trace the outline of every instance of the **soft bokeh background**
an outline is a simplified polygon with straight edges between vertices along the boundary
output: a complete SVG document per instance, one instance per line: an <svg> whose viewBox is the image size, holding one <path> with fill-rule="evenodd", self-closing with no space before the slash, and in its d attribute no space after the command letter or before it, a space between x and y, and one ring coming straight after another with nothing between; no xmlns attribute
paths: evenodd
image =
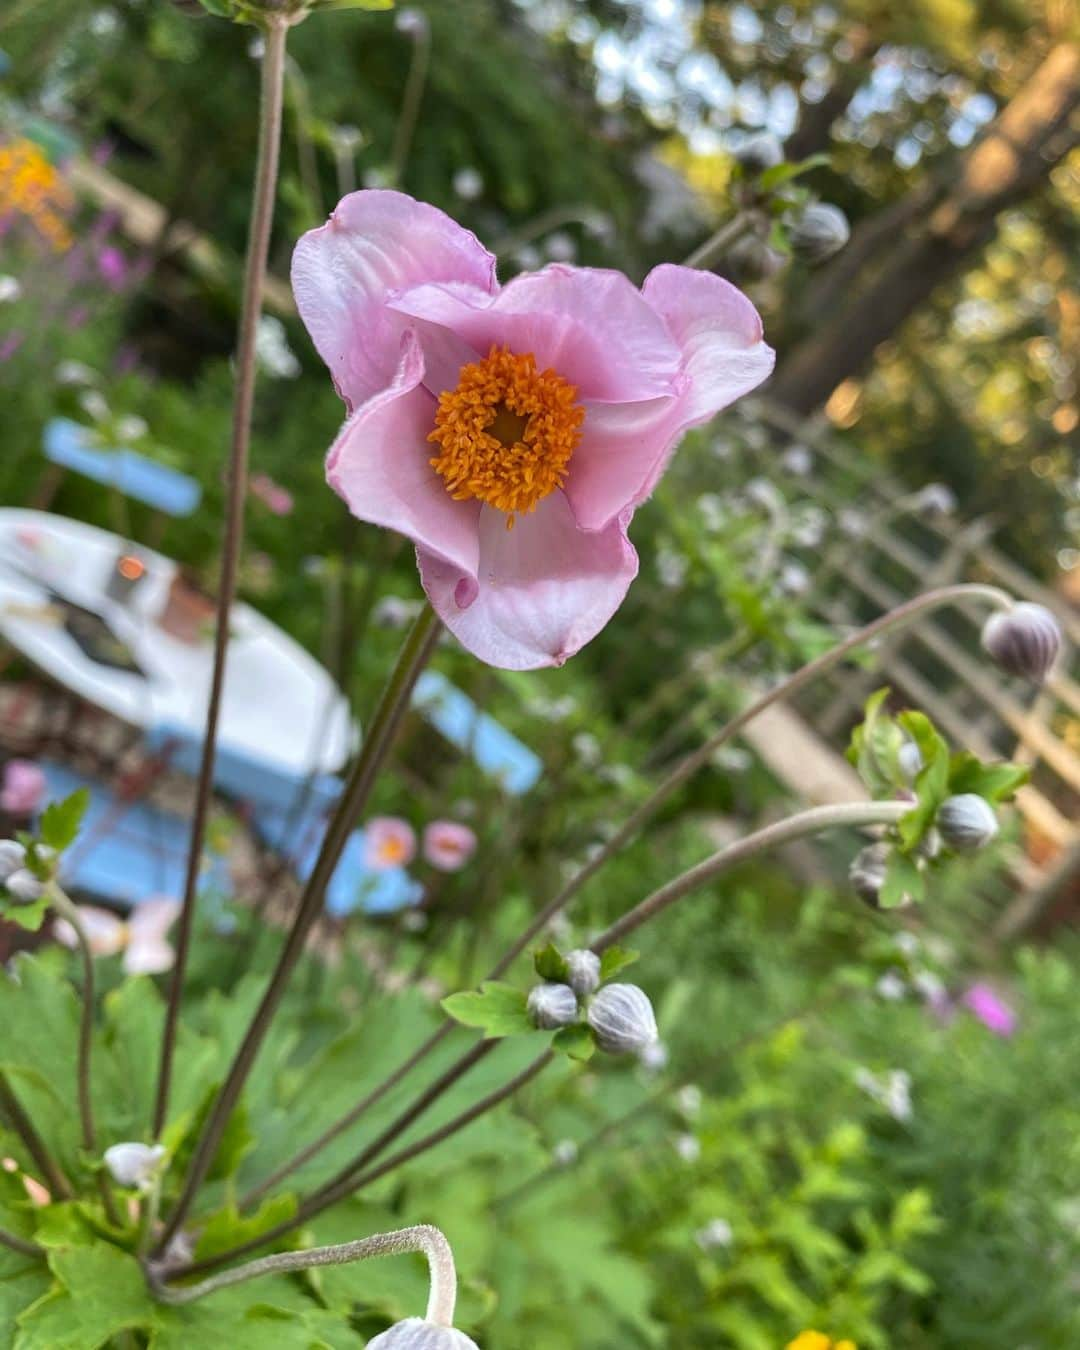
<svg viewBox="0 0 1080 1350"><path fill-rule="evenodd" d="M284 144L253 452L243 595L320 656L364 716L400 639L399 612L419 596L410 549L350 523L321 470L342 409L293 312L285 281L292 243L352 187L398 184L470 225L500 256L503 278L553 259L622 268L638 281L655 262L681 259L735 212L748 180L738 156L752 135L773 134L791 163L815 158L797 182L847 213L852 242L817 268L783 254L719 260L760 306L779 368L760 398L692 437L634 528L643 574L607 631L564 670L518 677L479 669L448 647L438 665L545 759L544 779L526 800L510 800L413 724L376 807L420 826L439 815L467 820L481 838L476 859L448 881L426 930L356 921L329 971L315 963L292 1010L296 1041L280 1052L315 1075L263 1081L251 1121L266 1158L347 1068L350 1095L377 1076L365 1047L423 1035L437 994L474 980L559 879L749 690L823 649L832 634L939 579L992 579L1053 605L1074 636L1080 623L1080 150L1080 29L1072 0L738 3L463 0L407 10L319 12L291 35ZM1034 789L993 855L956 869L919 915L884 918L861 908L844 885L850 839L756 865L642 933L640 979L657 1006L668 1063L559 1073L393 1182L314 1225L324 1242L423 1217L445 1225L467 1280L462 1321L489 1350L613 1350L629 1346L774 1350L811 1325L875 1350L1069 1350L1080 1342L1075 1290L1080 1270L1080 951L1073 929L1080 896L1080 694L1074 661L1041 699L985 670L971 626L957 620L881 657L886 675L851 666L796 710L812 750L791 752L790 725L723 751L640 842L587 889L563 938L570 943L735 832L806 802L834 775L859 705L887 679L901 704L924 705L956 744L1034 762ZM57 415L195 476L206 494L197 516L168 524L159 545L212 582L217 556L239 274L246 232L258 86L251 31L161 0L9 0L0 15L0 501L28 506L40 485L44 426ZM249 955L246 909L199 937L202 1032L229 1039L242 1023L211 992L225 984L241 1010L259 984L230 985ZM327 1277L323 1295L361 1334L418 1309L421 1275L364 1268ZM109 496L68 476L52 509L115 529ZM371 951L397 974L435 982L420 993L372 992ZM419 96L414 127L402 109L410 70ZM137 539L152 523L134 506L124 527Z"/></svg>

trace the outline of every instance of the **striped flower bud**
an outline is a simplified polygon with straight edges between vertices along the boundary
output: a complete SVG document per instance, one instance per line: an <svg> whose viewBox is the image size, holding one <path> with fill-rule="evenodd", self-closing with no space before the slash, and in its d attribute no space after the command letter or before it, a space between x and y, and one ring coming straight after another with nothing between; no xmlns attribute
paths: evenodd
<svg viewBox="0 0 1080 1350"><path fill-rule="evenodd" d="M600 989L589 1006L588 1019L600 1048L612 1054L639 1053L658 1039L658 1030L651 1002L642 990L635 985L614 983Z"/></svg>
<svg viewBox="0 0 1080 1350"><path fill-rule="evenodd" d="M398 1323L368 1341L368 1350L480 1350L475 1342L463 1333L452 1328L441 1326L420 1318L410 1318Z"/></svg>
<svg viewBox="0 0 1080 1350"><path fill-rule="evenodd" d="M850 237L850 227L843 211L829 203L820 202L808 205L795 222L789 227L788 237L792 251L796 256L811 264L819 264L839 252L847 243Z"/></svg>
<svg viewBox="0 0 1080 1350"><path fill-rule="evenodd" d="M943 802L937 813L936 824L944 844L956 852L970 852L978 850L990 842L998 833L998 823L994 810L984 798L974 793L965 793L952 796Z"/></svg>
<svg viewBox="0 0 1080 1350"><path fill-rule="evenodd" d="M544 983L536 985L528 996L527 1009L530 1019L538 1029L552 1030L564 1027L576 1021L578 1016L578 1001L574 990L567 984Z"/></svg>
<svg viewBox="0 0 1080 1350"><path fill-rule="evenodd" d="M17 901L24 903L33 903L44 895L46 887L29 869L23 868L9 874L4 883L11 896Z"/></svg>
<svg viewBox="0 0 1080 1350"><path fill-rule="evenodd" d="M849 869L849 881L856 894L867 904L874 908L878 908L880 900L880 892L885 882L890 851L889 845L880 842L862 848L852 862Z"/></svg>
<svg viewBox="0 0 1080 1350"><path fill-rule="evenodd" d="M600 959L595 953L586 949L578 949L570 952L564 957L567 973L567 983L579 998L587 997L595 992L599 985L601 964Z"/></svg>
<svg viewBox="0 0 1080 1350"><path fill-rule="evenodd" d="M14 840L6 839L0 841L0 884L5 884L10 876L25 868L26 850L21 844Z"/></svg>
<svg viewBox="0 0 1080 1350"><path fill-rule="evenodd" d="M1020 602L1007 612L999 611L993 614L984 625L981 636L982 647L1000 667L1008 673L1038 683L1045 679L1062 647L1063 635L1057 619L1051 611L1038 603Z"/></svg>

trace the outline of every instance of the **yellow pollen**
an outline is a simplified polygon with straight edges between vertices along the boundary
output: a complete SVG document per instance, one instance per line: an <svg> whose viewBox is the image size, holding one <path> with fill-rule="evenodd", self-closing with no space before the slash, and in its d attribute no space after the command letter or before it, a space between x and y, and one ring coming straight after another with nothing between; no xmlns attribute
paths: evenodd
<svg viewBox="0 0 1080 1350"><path fill-rule="evenodd" d="M455 500L478 499L508 514L507 529L513 526L515 513L527 513L564 482L570 460L580 440L585 410L575 399L577 389L551 369L539 372L532 353L516 354L493 345L487 357L462 367L457 387L440 394L434 429L427 439L438 444L441 452L430 461Z"/></svg>
<svg viewBox="0 0 1080 1350"><path fill-rule="evenodd" d="M378 851L379 860L384 863L393 865L403 861L407 853L407 847L404 841L395 837L390 837L383 840L379 846Z"/></svg>

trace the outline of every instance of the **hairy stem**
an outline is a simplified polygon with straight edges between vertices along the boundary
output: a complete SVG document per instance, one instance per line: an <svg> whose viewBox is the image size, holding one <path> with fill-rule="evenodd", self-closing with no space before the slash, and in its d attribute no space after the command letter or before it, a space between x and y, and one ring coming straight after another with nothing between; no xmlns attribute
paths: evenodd
<svg viewBox="0 0 1080 1350"><path fill-rule="evenodd" d="M199 876L213 784L217 737L228 653L231 611L235 596L243 535L250 439L256 377L256 340L266 273L277 181L282 115L282 96L288 23L284 16L268 16L262 65L257 160L243 285L227 489L226 516L219 578L212 672L200 767L192 819L182 909L177 932L175 964L171 980L163 1035L153 1122L153 1135L159 1137L167 1118L180 1006L193 929Z"/></svg>
<svg viewBox="0 0 1080 1350"><path fill-rule="evenodd" d="M456 1273L452 1250L443 1233L432 1225L420 1225L389 1233L379 1234L347 1243L278 1254L255 1260L194 1285L178 1288L167 1285L157 1270L150 1266L147 1272L152 1291L160 1301L171 1304L189 1303L219 1290L268 1274L283 1274L325 1266L346 1264L379 1256L423 1252L428 1261L430 1284L426 1320L438 1326L452 1328L456 1298Z"/></svg>
<svg viewBox="0 0 1080 1350"><path fill-rule="evenodd" d="M852 651L886 633L906 626L929 611L971 600L988 602L1000 608L1012 608L1013 598L996 587L974 584L958 584L927 592L863 627L747 706L681 762L661 782L650 796L626 818L622 825L572 877L508 949L485 978L497 980L604 865L626 847L666 801L704 765L720 747L735 737L751 720L774 703L792 696L812 681L845 659ZM358 1120L432 1052L454 1027L447 1021L405 1063L311 1144L275 1171L275 1183L293 1173ZM268 1188L269 1182L249 1194L252 1199Z"/></svg>
<svg viewBox="0 0 1080 1350"><path fill-rule="evenodd" d="M758 223L761 218L760 213L752 211L743 211L735 216L706 240L685 259L682 265L693 268L708 268L721 259L728 248Z"/></svg>
<svg viewBox="0 0 1080 1350"><path fill-rule="evenodd" d="M429 605L425 605L404 643L321 846L320 852L300 899L297 913L265 992L240 1045L200 1135L176 1208L165 1227L158 1249L163 1249L180 1228L210 1167L222 1135L282 999L312 927L322 911L325 891L349 836L363 810L409 706L412 691L438 639L440 625Z"/></svg>

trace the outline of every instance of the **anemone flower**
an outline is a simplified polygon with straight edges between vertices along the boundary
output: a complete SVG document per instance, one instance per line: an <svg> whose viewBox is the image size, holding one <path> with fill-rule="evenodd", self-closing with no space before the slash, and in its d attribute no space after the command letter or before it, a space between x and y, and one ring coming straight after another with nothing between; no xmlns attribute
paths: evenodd
<svg viewBox="0 0 1080 1350"><path fill-rule="evenodd" d="M986 1027L995 1034L1004 1038L1011 1037L1016 1030L1018 1019L1016 1012L988 983L976 982L961 996L961 1003Z"/></svg>
<svg viewBox="0 0 1080 1350"><path fill-rule="evenodd" d="M406 866L412 861L416 852L416 840L415 831L405 820L395 817L372 817L364 827L365 857L368 866L378 871Z"/></svg>
<svg viewBox="0 0 1080 1350"><path fill-rule="evenodd" d="M179 914L181 906L176 900L165 897L155 897L139 903L127 922L110 911L92 905L78 906L78 913L94 956L108 956L123 952L123 968L127 974L157 974L172 969L176 954L165 936ZM73 948L77 945L76 933L69 922L59 918L54 925L54 935L63 945Z"/></svg>
<svg viewBox="0 0 1080 1350"><path fill-rule="evenodd" d="M45 775L41 767L32 761L13 759L4 766L2 786L0 786L0 808L17 817L33 815L41 803L46 787Z"/></svg>
<svg viewBox="0 0 1080 1350"><path fill-rule="evenodd" d="M430 823L424 830L422 844L424 857L430 865L443 872L455 872L465 865L476 851L477 839L475 832L467 826L453 821L441 820Z"/></svg>
<svg viewBox="0 0 1080 1350"><path fill-rule="evenodd" d="M440 619L466 648L490 665L516 670L561 664L601 631L622 602L639 564L626 532L634 511L652 492L682 434L760 384L774 365L757 311L737 289L711 273L665 264L653 269L639 290L620 272L555 263L499 286L492 253L441 211L397 192L368 189L343 198L325 226L305 234L293 254L292 279L298 309L349 413L327 459L327 479L358 519L397 531L415 542L422 586Z"/></svg>

